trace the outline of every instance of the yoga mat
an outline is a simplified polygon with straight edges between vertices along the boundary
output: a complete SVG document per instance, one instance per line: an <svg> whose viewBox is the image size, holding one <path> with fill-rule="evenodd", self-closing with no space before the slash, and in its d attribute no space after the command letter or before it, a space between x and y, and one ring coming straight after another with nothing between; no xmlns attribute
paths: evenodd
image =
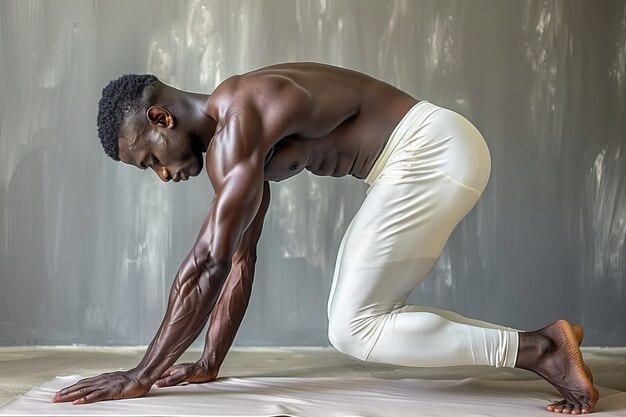
<svg viewBox="0 0 626 417"><path fill-rule="evenodd" d="M523 416L551 416L545 409L546 404L559 398L557 391L543 381L497 381L472 378L459 380L393 379L369 378L296 378L292 377L250 378L223 378L211 383L161 388L153 387L146 397L74 406L70 403L55 404L50 401L56 391L76 382L83 377L76 375L56 378L0 406L0 416L34 415L61 416L91 415L96 416L165 416L184 415L269 417L274 416L317 417L354 416L383 417L473 415L500 417L504 415ZM600 387L601 398L597 407L597 416L626 416L626 393Z"/></svg>

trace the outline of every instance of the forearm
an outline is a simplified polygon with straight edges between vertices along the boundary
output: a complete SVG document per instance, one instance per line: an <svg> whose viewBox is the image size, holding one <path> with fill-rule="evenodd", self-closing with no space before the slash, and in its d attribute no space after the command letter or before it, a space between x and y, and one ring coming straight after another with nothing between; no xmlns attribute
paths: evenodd
<svg viewBox="0 0 626 417"><path fill-rule="evenodd" d="M142 377L152 382L158 379L166 369L170 367L194 341L203 329L216 302L230 269L230 264L217 263L209 256L206 262L199 264L193 250L183 263L175 279L170 292L166 314L158 331L137 369Z"/></svg>
<svg viewBox="0 0 626 417"><path fill-rule="evenodd" d="M270 189L268 181L264 182L263 197L257 215L245 235L242 244L233 259L233 267L217 306L211 316L211 323L206 336L205 346L201 360L208 369L219 369L228 351L234 340L237 331L243 319L250 298L257 255L257 244L261 236L263 220L268 209L270 200Z"/></svg>
<svg viewBox="0 0 626 417"><path fill-rule="evenodd" d="M251 293L254 273L254 260L250 260L234 263L216 306L211 315L211 321L206 337L204 350L200 360L207 369L219 370L235 338L246 311Z"/></svg>

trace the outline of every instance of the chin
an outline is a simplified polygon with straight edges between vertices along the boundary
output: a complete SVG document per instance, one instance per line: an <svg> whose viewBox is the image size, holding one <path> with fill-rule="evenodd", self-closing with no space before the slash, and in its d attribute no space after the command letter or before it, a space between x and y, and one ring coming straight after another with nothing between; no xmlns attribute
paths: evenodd
<svg viewBox="0 0 626 417"><path fill-rule="evenodd" d="M197 164L190 170L189 175L190 177L194 177L199 175L202 171L203 165L201 161L199 164Z"/></svg>

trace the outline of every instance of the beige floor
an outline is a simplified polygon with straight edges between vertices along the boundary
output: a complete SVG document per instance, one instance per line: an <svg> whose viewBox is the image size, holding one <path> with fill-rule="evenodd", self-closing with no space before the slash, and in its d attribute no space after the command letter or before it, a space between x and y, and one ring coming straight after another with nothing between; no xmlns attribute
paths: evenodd
<svg viewBox="0 0 626 417"><path fill-rule="evenodd" d="M488 379L509 379L514 375L522 379L535 379L534 374L516 369L496 369L484 367L424 368L411 368L362 362L351 358L332 349L314 348L281 348L277 349L235 349L230 352L219 376L280 377L318 377L351 376L393 378L461 379L470 377ZM127 369L135 366L142 356L145 348L75 348L71 347L9 348L0 348L0 404L58 376L77 374L89 376L109 371ZM597 385L626 392L626 348L584 348L584 356L593 373ZM184 355L181 361L193 361L198 357L199 351L192 350Z"/></svg>

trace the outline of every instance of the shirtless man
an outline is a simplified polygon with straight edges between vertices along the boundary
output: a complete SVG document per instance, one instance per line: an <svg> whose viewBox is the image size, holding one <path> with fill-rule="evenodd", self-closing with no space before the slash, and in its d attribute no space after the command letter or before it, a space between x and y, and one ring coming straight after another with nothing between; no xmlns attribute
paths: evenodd
<svg viewBox="0 0 626 417"><path fill-rule="evenodd" d="M316 63L291 63L272 66L228 78L209 95L181 91L161 83L152 75L125 75L105 86L99 106L98 133L105 151L112 158L142 169L151 168L162 180L178 182L200 174L206 152L206 170L216 194L193 248L184 260L173 282L165 317L141 362L134 369L87 378L55 394L54 401L78 404L144 396L155 382L159 388L185 382L200 383L214 380L241 323L250 296L258 242L270 198L269 182L285 180L305 169L319 176L353 176L370 184L365 201L348 228L340 246L328 306L329 340L340 351L363 360L413 366L485 365L515 367L535 372L559 390L565 399L546 406L549 411L575 414L592 412L599 396L579 349L583 329L562 320L536 331L526 332L471 319L449 311L404 304L407 297L434 266L452 230L475 204L485 187L490 173L490 156L482 136L471 123L455 112L418 100L388 84L358 72ZM201 331L211 316L203 356L195 363L173 365Z"/></svg>

